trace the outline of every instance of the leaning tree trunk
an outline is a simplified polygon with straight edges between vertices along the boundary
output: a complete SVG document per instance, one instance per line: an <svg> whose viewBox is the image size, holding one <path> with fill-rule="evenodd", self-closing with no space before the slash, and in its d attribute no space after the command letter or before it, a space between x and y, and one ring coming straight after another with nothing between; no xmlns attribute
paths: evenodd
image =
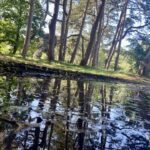
<svg viewBox="0 0 150 150"><path fill-rule="evenodd" d="M27 28L26 37L24 43L23 49L22 51L22 55L25 59L27 52L28 48L30 44L30 39L32 24L33 15L34 5L34 0L29 0L30 5L29 12L28 21Z"/></svg>
<svg viewBox="0 0 150 150"><path fill-rule="evenodd" d="M88 0L86 6L83 16L83 17L80 29L77 39L76 44L75 42L75 47L74 47L70 62L71 63L73 63L74 62L77 51L80 41L82 34L82 33L84 26L86 17L89 4L90 0Z"/></svg>
<svg viewBox="0 0 150 150"><path fill-rule="evenodd" d="M117 71L118 69L119 58L121 50L122 36L124 27L122 27L122 32L121 30L122 34L121 32L121 37L120 37L118 46L117 55L115 60L114 71Z"/></svg>
<svg viewBox="0 0 150 150"><path fill-rule="evenodd" d="M121 50L121 45L122 39L120 39L119 42L117 53L116 59L115 60L114 71L117 71L118 69L119 58Z"/></svg>
<svg viewBox="0 0 150 150"><path fill-rule="evenodd" d="M117 44L118 44L119 38L122 38L122 33L123 35L122 29L124 25L125 21L127 8L129 1L130 0L126 0L125 3L125 4L121 13L119 21L117 27L116 32L114 36L114 38L112 42L111 48L110 48L108 56L106 60L105 67L107 70L109 68L111 61L114 55Z"/></svg>
<svg viewBox="0 0 150 150"><path fill-rule="evenodd" d="M115 60L114 71L117 71L118 68L119 58L121 50L121 45L123 37L124 28L125 24L126 12L125 10L124 20L120 33L119 42L117 51L117 55Z"/></svg>
<svg viewBox="0 0 150 150"><path fill-rule="evenodd" d="M116 39L118 38L118 34L120 26L121 20L123 16L123 10L120 16L120 19L117 26L116 32L113 39L111 47L109 51L107 59L106 58L105 68L108 69L110 65L110 63L114 54L117 43L117 40Z"/></svg>
<svg viewBox="0 0 150 150"><path fill-rule="evenodd" d="M96 36L96 32L98 27L99 22L103 19L101 14L102 14L104 6L105 6L105 0L102 0L102 4L100 4L99 9L99 11L95 21L92 27L91 34L90 33L90 38L87 49L86 50L84 58L81 60L80 65L84 66L88 64L87 63L89 59L94 45Z"/></svg>
<svg viewBox="0 0 150 150"><path fill-rule="evenodd" d="M124 17L123 23L121 29L120 34L118 47L117 51L117 55L115 60L114 71L117 71L118 69L119 58L121 50L121 45L123 37L124 28L125 24L125 21L127 9L127 5L126 5Z"/></svg>
<svg viewBox="0 0 150 150"><path fill-rule="evenodd" d="M59 9L60 0L56 0L58 1L55 1L54 12L53 16L49 25L49 44L48 55L48 59L49 61L53 61L55 59L54 56L55 41L55 36L56 28L56 24L58 15Z"/></svg>

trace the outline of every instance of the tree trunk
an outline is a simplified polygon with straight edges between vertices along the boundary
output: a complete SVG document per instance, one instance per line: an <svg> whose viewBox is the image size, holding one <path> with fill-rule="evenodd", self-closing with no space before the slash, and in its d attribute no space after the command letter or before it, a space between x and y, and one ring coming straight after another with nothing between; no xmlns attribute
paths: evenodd
<svg viewBox="0 0 150 150"><path fill-rule="evenodd" d="M22 23L21 25L18 19L16 34L16 37L15 44L13 48L13 54L16 54L16 52L18 48L20 37L20 30L22 26ZM19 17L22 18L22 12L23 14L22 10L22 9L23 8L19 7L18 10ZM21 5L21 0L19 1L19 5L20 7Z"/></svg>
<svg viewBox="0 0 150 150"><path fill-rule="evenodd" d="M16 54L16 52L18 48L19 41L20 35L20 31L21 27L18 26L16 36L15 44L13 50L13 54Z"/></svg>
<svg viewBox="0 0 150 150"><path fill-rule="evenodd" d="M83 29L86 17L89 4L90 0L88 0L86 4L86 6L83 16L81 25L78 37L77 36L77 40L75 44L75 45L71 58L70 63L73 63L76 55L77 51L80 41L82 34Z"/></svg>
<svg viewBox="0 0 150 150"><path fill-rule="evenodd" d="M114 71L117 71L118 69L119 58L121 50L121 45L122 39L120 39L119 42L117 53L116 59L115 60Z"/></svg>
<svg viewBox="0 0 150 150"><path fill-rule="evenodd" d="M63 61L63 54L64 40L66 25L67 14L66 10L67 4L67 0L63 0L63 18L61 28L61 35L60 42L59 55L59 60L62 61Z"/></svg>
<svg viewBox="0 0 150 150"><path fill-rule="evenodd" d="M118 47L117 54L115 61L114 71L117 71L118 68L119 58L121 50L121 46L123 33L125 24L125 19L122 26L120 33L121 31L120 35ZM124 20L126 16L126 11L125 13L125 15Z"/></svg>
<svg viewBox="0 0 150 150"><path fill-rule="evenodd" d="M96 33L98 26L100 20L101 22L102 18L102 12L105 5L105 0L102 0L102 4L100 4L99 9L99 11L95 21L92 27L91 34L90 33L90 38L87 49L86 50L84 58L81 60L80 65L84 66L88 64L87 63L91 54L94 44L96 35Z"/></svg>
<svg viewBox="0 0 150 150"><path fill-rule="evenodd" d="M49 61L53 61L55 59L54 56L55 41L55 36L56 28L56 24L58 15L59 9L60 0L56 0L58 1L55 1L54 12L53 16L49 25L49 44L48 55L48 59Z"/></svg>
<svg viewBox="0 0 150 150"><path fill-rule="evenodd" d="M34 5L34 0L29 0L30 5L29 12L28 21L27 28L26 37L24 43L23 49L22 51L22 55L25 59L27 52L28 48L30 44L30 39L32 24L33 15Z"/></svg>
<svg viewBox="0 0 150 150"><path fill-rule="evenodd" d="M61 80L59 79L55 79L54 85L52 93L53 93L53 99L52 97L51 102L50 109L55 113L51 115L51 125L50 132L48 138L48 147L47 145L48 149L49 150L51 150L51 145L52 137L54 129L54 125L55 125L53 121L54 121L55 117L56 106L57 104L58 98L59 92L60 94Z"/></svg>
<svg viewBox="0 0 150 150"><path fill-rule="evenodd" d="M69 140L69 132L70 118L69 112L70 108L71 94L71 80L67 80L67 103L66 116L67 116L66 119L66 126L65 137L64 148L65 150L69 150L69 147L68 149L69 146L68 147Z"/></svg>
<svg viewBox="0 0 150 150"><path fill-rule="evenodd" d="M66 49L67 41L68 31L69 25L69 21L72 10L72 0L70 0L70 3L69 10L67 18L66 23L65 33L63 38L64 38L63 52L63 60L65 60Z"/></svg>
<svg viewBox="0 0 150 150"><path fill-rule="evenodd" d="M82 35L82 60L84 57L85 50L84 47L84 37Z"/></svg>
<svg viewBox="0 0 150 150"><path fill-rule="evenodd" d="M103 6L102 17L102 18L99 23L99 30L98 28L97 38L95 42L94 51L92 63L92 66L96 68L98 66L99 54L100 45L104 30L102 30L102 27L104 15L104 8Z"/></svg>
<svg viewBox="0 0 150 150"><path fill-rule="evenodd" d="M121 31L120 35L118 47L117 54L115 61L114 71L117 71L118 69L119 58L121 50L121 45L123 37L124 28L125 24L125 20L126 16L127 6L126 7L124 17L124 19L122 27L120 33Z"/></svg>
<svg viewBox="0 0 150 150"><path fill-rule="evenodd" d="M106 86L104 83L101 87L100 91L101 97L102 108L101 111L101 117L103 118L107 118L106 114L107 110L107 105L106 90ZM101 146L100 144L101 150L105 150L107 138L106 129L104 129L106 128L102 129L101 142ZM104 125L106 124L106 121L104 120L102 120L101 124Z"/></svg>
<svg viewBox="0 0 150 150"><path fill-rule="evenodd" d="M121 38L122 38L122 34L123 34L122 28L125 28L122 26L124 26L126 15L127 8L129 0L126 0L125 3L125 4L121 13L119 21L117 27L116 32L114 36L114 38L112 42L112 43L108 56L106 60L105 68L108 69L110 65L110 63L112 59L115 52L115 49L118 43L120 37Z"/></svg>
<svg viewBox="0 0 150 150"><path fill-rule="evenodd" d="M123 16L123 10L120 16L120 19L117 26L116 32L113 39L111 47L109 51L107 59L106 58L105 68L108 69L110 65L110 63L114 54L116 45L117 45L117 41L116 40L118 35L120 23L121 23L121 20Z"/></svg>

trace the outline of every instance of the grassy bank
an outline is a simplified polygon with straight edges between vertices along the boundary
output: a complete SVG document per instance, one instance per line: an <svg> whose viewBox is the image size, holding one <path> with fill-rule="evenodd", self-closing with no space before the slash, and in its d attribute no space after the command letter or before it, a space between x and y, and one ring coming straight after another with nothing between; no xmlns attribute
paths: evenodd
<svg viewBox="0 0 150 150"><path fill-rule="evenodd" d="M150 84L150 79L145 77L141 77L136 75L122 73L110 71L100 70L95 69L88 67L84 67L67 63L61 62L53 62L49 63L48 61L44 60L26 59L24 59L18 56L19 57L16 57L0 55L1 68L3 64L8 65L12 64L17 67L17 64L20 65L28 70L29 67L31 72L33 70L35 69L35 68L39 70L44 73L46 71L50 71L51 73L54 69L54 72L59 72L61 75L61 73L65 75L65 74L72 75L81 75L82 77L86 76L87 77L92 77L98 79L102 79L100 78L111 80L116 80L124 82L137 83L139 83Z"/></svg>

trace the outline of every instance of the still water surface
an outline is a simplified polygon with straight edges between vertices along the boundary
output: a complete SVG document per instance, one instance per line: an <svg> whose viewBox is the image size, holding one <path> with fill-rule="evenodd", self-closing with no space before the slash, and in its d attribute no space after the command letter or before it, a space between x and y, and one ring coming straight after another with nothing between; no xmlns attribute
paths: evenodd
<svg viewBox="0 0 150 150"><path fill-rule="evenodd" d="M97 81L69 80L63 80L65 79L50 77L52 78L45 78L6 76L0 76L0 150L150 150L150 86L128 84L112 83Z"/></svg>

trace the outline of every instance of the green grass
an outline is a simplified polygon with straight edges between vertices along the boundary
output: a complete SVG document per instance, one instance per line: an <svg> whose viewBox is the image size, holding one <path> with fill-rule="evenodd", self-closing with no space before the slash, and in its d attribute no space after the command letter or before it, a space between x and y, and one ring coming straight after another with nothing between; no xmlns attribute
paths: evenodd
<svg viewBox="0 0 150 150"><path fill-rule="evenodd" d="M121 72L108 71L99 69L94 69L90 67L85 67L68 63L64 62L56 62L58 61L49 62L46 60L39 60L31 58L28 58L24 59L20 56L8 56L0 55L0 61L2 61L6 62L11 61L13 63L18 63L29 64L34 65L40 67L45 67L53 69L57 69L62 70L75 72L92 74L95 75L99 75L107 77L125 80L130 82L139 83L149 83L150 85L150 79L145 77L141 77L137 75L130 74L126 74Z"/></svg>

